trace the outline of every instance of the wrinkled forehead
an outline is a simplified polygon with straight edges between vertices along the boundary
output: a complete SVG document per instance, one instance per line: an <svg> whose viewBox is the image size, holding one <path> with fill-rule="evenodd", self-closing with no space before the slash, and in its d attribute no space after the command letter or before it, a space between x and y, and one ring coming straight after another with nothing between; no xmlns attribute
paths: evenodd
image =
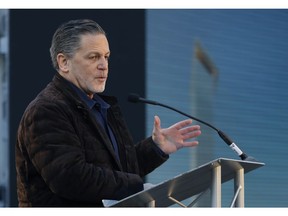
<svg viewBox="0 0 288 216"><path fill-rule="evenodd" d="M103 34L97 33L95 34L85 34L81 35L80 40L79 46L79 50L93 51L101 51L101 53L110 53L109 43L106 36Z"/></svg>

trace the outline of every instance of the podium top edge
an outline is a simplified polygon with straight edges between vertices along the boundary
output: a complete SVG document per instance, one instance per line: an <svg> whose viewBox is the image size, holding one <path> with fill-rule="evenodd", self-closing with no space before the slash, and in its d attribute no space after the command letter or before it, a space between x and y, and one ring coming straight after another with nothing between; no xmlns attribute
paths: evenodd
<svg viewBox="0 0 288 216"><path fill-rule="evenodd" d="M218 158L214 160L207 163L218 162L222 163L220 162L222 161L233 161L241 163L248 163L260 165L264 166L266 164L263 162L257 161L256 159L252 160L241 160L237 159L225 158Z"/></svg>

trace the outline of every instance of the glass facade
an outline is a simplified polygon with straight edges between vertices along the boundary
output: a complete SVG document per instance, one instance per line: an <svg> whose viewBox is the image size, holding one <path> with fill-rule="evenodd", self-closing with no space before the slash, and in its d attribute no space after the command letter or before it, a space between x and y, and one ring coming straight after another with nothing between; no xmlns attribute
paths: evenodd
<svg viewBox="0 0 288 216"><path fill-rule="evenodd" d="M288 39L288 10L282 9L158 9L148 9L146 17L146 59L147 63L146 86L146 94L147 98L172 106L198 118L208 122L227 133L244 152L264 163L265 166L245 175L245 207L288 207L288 189L286 185L288 180L287 168L287 159L288 121L288 101L288 72ZM190 149L182 149L171 157L168 162L163 165L148 176L147 181L156 184L164 181L214 159L221 157L235 159L240 159L211 128L199 123L202 128L202 134L199 138L200 143L198 147ZM146 134L151 135L154 115L159 115L161 119L161 125L164 127L186 118L172 111L160 107L146 106L147 118ZM222 206L229 206L232 198L231 183L224 183L222 197ZM199 50L204 54L199 56Z"/></svg>

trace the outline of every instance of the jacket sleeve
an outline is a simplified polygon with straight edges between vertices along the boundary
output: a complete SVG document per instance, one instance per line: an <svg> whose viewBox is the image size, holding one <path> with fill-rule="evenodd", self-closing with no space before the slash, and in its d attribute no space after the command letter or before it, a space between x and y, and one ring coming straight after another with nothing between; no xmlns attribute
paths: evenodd
<svg viewBox="0 0 288 216"><path fill-rule="evenodd" d="M136 144L136 151L139 165L140 175L144 176L150 173L169 159L169 155L166 154L153 142L152 137L149 137Z"/></svg>
<svg viewBox="0 0 288 216"><path fill-rule="evenodd" d="M114 199L118 200L135 193L143 189L143 183L142 179L139 175L112 170L102 167L98 167L90 163L86 163L84 150L74 128L69 115L64 106L54 104L56 103L42 104L38 104L30 107L29 111L24 116L22 124L22 130L19 134L19 138L24 145L33 164L52 192L62 197L69 199L90 202L98 202L104 199Z"/></svg>

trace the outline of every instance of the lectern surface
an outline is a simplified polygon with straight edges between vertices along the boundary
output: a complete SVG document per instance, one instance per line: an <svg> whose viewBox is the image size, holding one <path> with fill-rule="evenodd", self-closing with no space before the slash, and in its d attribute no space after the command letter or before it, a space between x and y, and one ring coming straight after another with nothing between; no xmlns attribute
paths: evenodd
<svg viewBox="0 0 288 216"><path fill-rule="evenodd" d="M221 166L221 182L223 183L233 179L236 171L242 168L244 169L244 173L247 173L251 171L264 165L264 163L237 160L222 158L218 158L192 170L179 175L171 179L158 184L154 187L137 193L117 202L110 207L144 207L148 205L151 201L155 201L155 207L166 207L174 204L175 203L168 198L170 196L180 201L184 200L200 193L204 191L210 187L212 180L212 169L218 166Z"/></svg>

